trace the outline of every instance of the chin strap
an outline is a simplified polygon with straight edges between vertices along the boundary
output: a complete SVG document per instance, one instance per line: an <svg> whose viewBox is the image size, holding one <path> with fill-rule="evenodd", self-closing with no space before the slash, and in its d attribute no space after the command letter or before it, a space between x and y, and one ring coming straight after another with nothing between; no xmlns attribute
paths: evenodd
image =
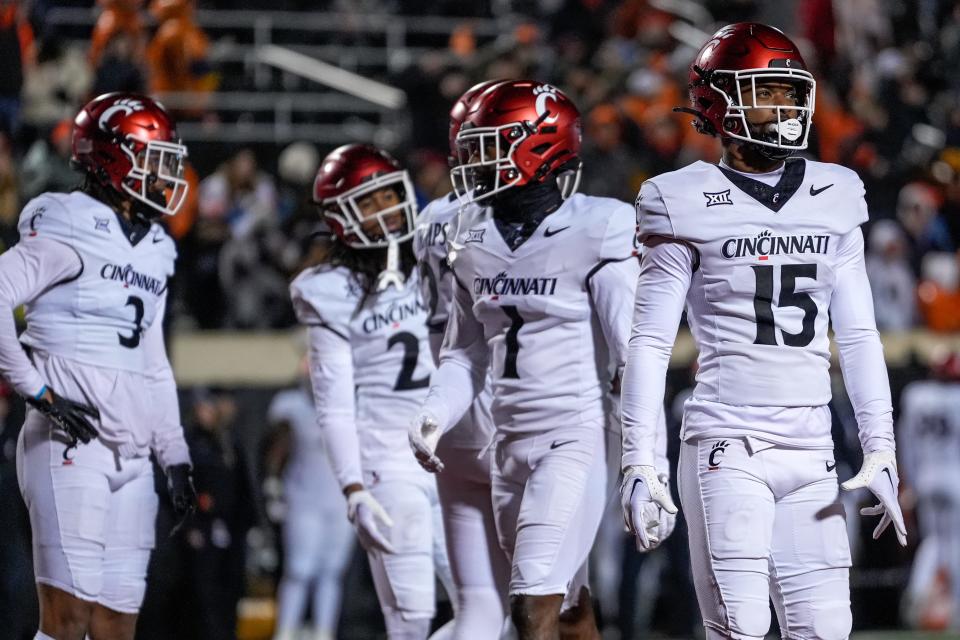
<svg viewBox="0 0 960 640"><path fill-rule="evenodd" d="M388 239L386 267L378 276L376 289L379 293L394 285L399 291L403 291L405 287L405 276L399 268L399 246L395 238L391 236Z"/></svg>

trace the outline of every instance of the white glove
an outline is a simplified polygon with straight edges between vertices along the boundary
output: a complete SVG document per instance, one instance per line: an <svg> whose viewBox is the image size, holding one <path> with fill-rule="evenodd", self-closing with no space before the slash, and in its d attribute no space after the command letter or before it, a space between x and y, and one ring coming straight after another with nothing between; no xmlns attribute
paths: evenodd
<svg viewBox="0 0 960 640"><path fill-rule="evenodd" d="M859 514L867 516L882 516L879 523L873 532L873 539L877 539L892 522L899 542L904 547L907 543L907 532L898 499L899 480L895 454L891 449L866 453L861 469L856 476L841 484L842 489L849 491L866 487L877 497L880 503L872 507L862 507Z"/></svg>
<svg viewBox="0 0 960 640"><path fill-rule="evenodd" d="M654 466L640 465L626 467L621 487L621 502L624 520L627 530L636 536L637 549L642 552L655 548L672 532L675 525L675 515L678 510L671 498L665 474L659 477Z"/></svg>
<svg viewBox="0 0 960 640"><path fill-rule="evenodd" d="M428 472L436 473L444 470L444 465L435 452L437 445L442 433L435 417L427 412L419 412L408 427L408 438L409 444L419 464Z"/></svg>
<svg viewBox="0 0 960 640"><path fill-rule="evenodd" d="M389 515L382 506L369 491L363 489L352 493L347 497L348 518L353 525L355 529L361 545L366 551L379 551L393 554L395 550L387 538L380 530L377 523L378 519L385 527L393 527L393 522Z"/></svg>

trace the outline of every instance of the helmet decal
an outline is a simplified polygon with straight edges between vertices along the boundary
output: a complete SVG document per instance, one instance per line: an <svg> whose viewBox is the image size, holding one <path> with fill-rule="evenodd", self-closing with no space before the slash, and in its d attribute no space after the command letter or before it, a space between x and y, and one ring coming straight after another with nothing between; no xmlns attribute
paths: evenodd
<svg viewBox="0 0 960 640"><path fill-rule="evenodd" d="M124 98L117 101L102 112L97 123L101 129L106 132L112 132L114 128L110 126L109 121L118 113L125 115L129 115L137 111L142 111L144 108L142 100L133 98Z"/></svg>
<svg viewBox="0 0 960 640"><path fill-rule="evenodd" d="M556 103L558 99L557 94L557 89L548 84L544 84L533 88L533 93L536 97L535 110L544 123L551 124L555 123L559 117L559 112L555 110L551 113L547 105L548 100Z"/></svg>

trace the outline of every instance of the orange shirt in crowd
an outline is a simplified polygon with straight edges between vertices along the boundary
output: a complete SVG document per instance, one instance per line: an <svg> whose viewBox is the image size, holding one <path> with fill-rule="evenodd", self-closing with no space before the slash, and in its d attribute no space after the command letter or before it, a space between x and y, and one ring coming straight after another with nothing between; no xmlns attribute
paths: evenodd
<svg viewBox="0 0 960 640"><path fill-rule="evenodd" d="M153 93L181 91L210 92L216 87L216 78L209 68L208 57L209 42L206 35L193 19L193 3L189 0L154 0L150 6L151 13L158 19L159 27L147 50L147 58L150 74L150 88Z"/></svg>
<svg viewBox="0 0 960 640"><path fill-rule="evenodd" d="M98 0L98 4L104 8L96 22L93 30L89 52L89 61L92 69L97 67L107 45L116 35L121 34L127 35L134 44L134 59L142 59L145 43L145 33L144 24L140 14L142 0Z"/></svg>
<svg viewBox="0 0 960 640"><path fill-rule="evenodd" d="M0 8L0 28L7 29L15 25L19 42L23 67L26 68L32 66L36 59L36 53L34 37L34 33L30 24L23 16L20 12L18 3L11 3Z"/></svg>
<svg viewBox="0 0 960 640"><path fill-rule="evenodd" d="M940 332L960 332L960 291L950 291L931 281L923 281L918 288L919 307L926 325L930 330Z"/></svg>

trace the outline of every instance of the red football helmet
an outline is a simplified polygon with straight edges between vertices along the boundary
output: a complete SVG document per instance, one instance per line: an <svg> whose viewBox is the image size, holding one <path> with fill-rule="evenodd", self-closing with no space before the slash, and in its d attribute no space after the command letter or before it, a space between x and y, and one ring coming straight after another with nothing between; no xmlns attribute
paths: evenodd
<svg viewBox="0 0 960 640"><path fill-rule="evenodd" d="M700 50L690 68L688 85L691 108L680 109L698 116L694 124L699 132L758 145L769 156L785 157L795 151L806 149L814 110L816 81L807 68L796 45L778 29L758 23L737 23L720 28ZM756 87L758 82L776 82L794 85L797 93L797 106L765 106L756 104ZM777 119L761 132L751 131L746 115L751 109L775 110ZM744 104L743 90L751 86L753 98L750 104Z"/></svg>
<svg viewBox="0 0 960 640"><path fill-rule="evenodd" d="M99 96L84 106L75 118L72 143L72 161L104 186L147 205L153 209L167 215L174 215L185 202L189 186L183 175L187 150L177 136L174 122L161 104L146 96L132 93L110 93ZM154 187L158 184L164 187L161 192Z"/></svg>
<svg viewBox="0 0 960 640"><path fill-rule="evenodd" d="M449 130L449 143L450 153L449 162L451 167L455 166L458 161L458 154L456 144L456 138L463 124L464 119L467 115L469 110L470 104L484 92L488 89L506 81L502 80L488 80L476 84L470 88L460 96L451 109L449 116L450 121Z"/></svg>
<svg viewBox="0 0 960 640"><path fill-rule="evenodd" d="M469 201L478 201L515 186L541 182L550 175L559 177L578 168L581 143L581 124L580 113L568 97L551 85L532 81L507 81L486 90L470 103L462 126L455 139L459 164L451 169L451 178L458 197L469 196Z"/></svg>
<svg viewBox="0 0 960 640"><path fill-rule="evenodd" d="M322 161L314 182L313 197L331 228L340 240L355 248L376 248L388 246L391 239L402 243L415 233L415 218L417 211L414 188L408 174L392 156L376 147L366 144L349 144L335 149ZM393 188L398 195L398 203L371 214L363 214L359 202L376 191ZM363 231L363 223L374 215L379 223L380 236L372 236ZM401 229L390 229L390 219L394 213L402 213L404 225Z"/></svg>

